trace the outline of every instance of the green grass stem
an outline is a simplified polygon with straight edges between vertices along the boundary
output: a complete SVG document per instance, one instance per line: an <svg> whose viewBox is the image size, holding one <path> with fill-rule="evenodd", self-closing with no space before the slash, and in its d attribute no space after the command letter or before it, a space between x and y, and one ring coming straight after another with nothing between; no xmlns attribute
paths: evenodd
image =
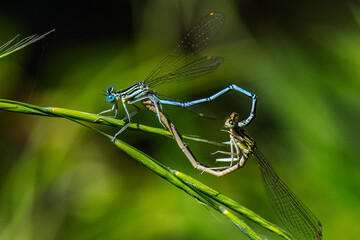
<svg viewBox="0 0 360 240"><path fill-rule="evenodd" d="M213 189L193 178L183 173L169 168L158 161L121 140L116 139L112 142L115 146L175 186L179 188L201 203L216 210L232 222L237 227L250 239L258 240L262 238L240 218L237 214L241 215L247 219L259 224L270 231L274 232L285 239L294 239L282 229L260 217L260 216ZM93 130L104 136L110 140L114 137L107 134L94 127L86 123L93 123L110 126L119 127L124 126L125 122L117 119L106 117L100 117L95 114L62 108L52 107L43 107L25 103L4 99L0 99L0 110L28 114L38 115L50 117L59 117L68 119ZM129 125L129 129L167 136L172 135L166 130L134 123ZM193 138L184 136L184 138L195 140Z"/></svg>

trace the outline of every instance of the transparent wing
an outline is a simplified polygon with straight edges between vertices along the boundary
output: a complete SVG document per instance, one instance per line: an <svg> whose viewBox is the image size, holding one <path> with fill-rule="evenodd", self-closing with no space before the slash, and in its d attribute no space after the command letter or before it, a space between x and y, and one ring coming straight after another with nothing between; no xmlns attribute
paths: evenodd
<svg viewBox="0 0 360 240"><path fill-rule="evenodd" d="M206 56L200 58L172 71L164 75L158 77L149 82L145 83L151 88L161 84L165 82L176 82L189 80L207 75L213 71L223 62L223 58L219 57Z"/></svg>
<svg viewBox="0 0 360 240"><path fill-rule="evenodd" d="M310 240L316 240L321 239L321 232L322 228L320 222L314 214L298 199L278 176L270 164L256 148L253 153L253 154L261 171L264 184L267 195L272 206L276 212L277 215L283 224L296 238Z"/></svg>
<svg viewBox="0 0 360 240"><path fill-rule="evenodd" d="M201 117L212 119L216 119L216 115L214 114L210 111L197 105L192 105L184 108L196 114ZM179 100L171 97L156 93L156 96L164 100L168 100L171 101L184 103L186 101Z"/></svg>
<svg viewBox="0 0 360 240"><path fill-rule="evenodd" d="M56 30L54 29L40 36L36 34L30 36L25 38L20 41L9 47L7 46L11 45L11 43L20 35L18 35L1 46L0 47L0 58L4 57L27 46L35 42L40 40L46 36Z"/></svg>
<svg viewBox="0 0 360 240"><path fill-rule="evenodd" d="M144 81L148 85L157 85L161 83L166 82L165 78L171 76L170 73L177 69L182 67L186 65L190 62L194 60L194 55L209 44L217 34L221 28L225 20L225 15L220 12L216 12L209 14L202 19L186 34L181 42L177 46L170 55L169 55L158 65L151 72Z"/></svg>

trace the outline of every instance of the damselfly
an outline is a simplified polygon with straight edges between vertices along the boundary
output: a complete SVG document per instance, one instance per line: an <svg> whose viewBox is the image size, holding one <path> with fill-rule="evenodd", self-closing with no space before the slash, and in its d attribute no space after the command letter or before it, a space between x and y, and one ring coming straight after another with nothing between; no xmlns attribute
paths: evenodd
<svg viewBox="0 0 360 240"><path fill-rule="evenodd" d="M270 164L258 149L254 141L246 132L239 123L239 117L238 113L233 113L225 120L225 127L229 129L230 139L229 143L231 148L230 152L219 151L215 152L230 155L230 158L221 158L216 160L218 161L231 163L229 169L236 169L244 166L249 155L253 155L261 172L264 185L269 200L277 215L286 228L298 239L316 240L321 240L322 234L322 227L320 222L314 214L299 200L279 177ZM226 172L224 175L230 172ZM238 162L234 165L232 164Z"/></svg>
<svg viewBox="0 0 360 240"><path fill-rule="evenodd" d="M160 111L162 108L162 104L177 106L185 108L198 113L200 116L211 117L206 111L201 111L193 105L211 101L229 91L234 90L239 92L252 99L252 105L250 115L243 123L244 126L250 123L255 116L256 95L249 92L233 84L218 92L210 97L188 102L182 102L169 98L165 99L155 92L149 89L168 82L176 82L194 79L208 74L215 70L223 61L223 57L207 56L196 58L196 53L208 45L211 40L215 37L221 28L225 19L225 15L219 12L215 12L209 14L199 21L184 37L171 54L166 57L159 65L157 65L144 81L139 82L122 91L116 91L114 87L108 87L106 100L113 104L112 108L99 113L103 114L107 112L115 111L114 117L118 117L118 103L120 100L126 113L125 119L129 121L115 134L114 138L126 129L132 121L131 117L137 113L140 109L134 104L146 100L150 100L153 104L156 110L159 122L165 127L160 118ZM126 104L132 105L137 109L134 113L129 113Z"/></svg>

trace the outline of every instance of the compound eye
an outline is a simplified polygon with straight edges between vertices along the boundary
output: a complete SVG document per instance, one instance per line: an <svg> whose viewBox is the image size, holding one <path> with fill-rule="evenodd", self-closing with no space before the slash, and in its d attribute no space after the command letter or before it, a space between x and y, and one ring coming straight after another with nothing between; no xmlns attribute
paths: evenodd
<svg viewBox="0 0 360 240"><path fill-rule="evenodd" d="M111 103L115 100L115 99L114 95L108 95L107 97L107 101Z"/></svg>
<svg viewBox="0 0 360 240"><path fill-rule="evenodd" d="M111 94L115 92L115 88L113 87L108 87L107 90L107 94Z"/></svg>

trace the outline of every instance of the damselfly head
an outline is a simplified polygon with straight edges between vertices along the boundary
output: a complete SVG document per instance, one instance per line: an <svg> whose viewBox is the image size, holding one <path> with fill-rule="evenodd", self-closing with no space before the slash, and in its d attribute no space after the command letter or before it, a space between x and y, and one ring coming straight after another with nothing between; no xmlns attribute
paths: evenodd
<svg viewBox="0 0 360 240"><path fill-rule="evenodd" d="M225 121L225 126L226 128L230 128L231 129L236 127L239 120L238 121L239 117L239 114L235 112L233 112Z"/></svg>
<svg viewBox="0 0 360 240"><path fill-rule="evenodd" d="M106 98L108 102L113 103L115 101L116 97L116 91L114 87L108 87L106 93L107 91L107 96Z"/></svg>

